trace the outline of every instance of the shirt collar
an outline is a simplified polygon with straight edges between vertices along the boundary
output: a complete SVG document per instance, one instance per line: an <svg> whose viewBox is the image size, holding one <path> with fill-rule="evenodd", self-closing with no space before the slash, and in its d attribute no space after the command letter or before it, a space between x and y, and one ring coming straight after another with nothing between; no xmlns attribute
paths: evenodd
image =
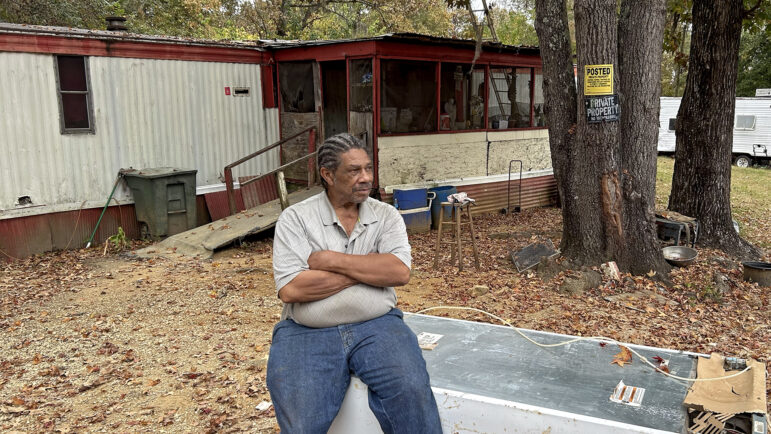
<svg viewBox="0 0 771 434"><path fill-rule="evenodd" d="M322 192L322 196L321 213L322 223L326 226L332 225L336 223L340 225L339 219L330 201L326 192ZM359 222L365 225L377 222L379 220L370 203L370 198L369 198L359 205Z"/></svg>

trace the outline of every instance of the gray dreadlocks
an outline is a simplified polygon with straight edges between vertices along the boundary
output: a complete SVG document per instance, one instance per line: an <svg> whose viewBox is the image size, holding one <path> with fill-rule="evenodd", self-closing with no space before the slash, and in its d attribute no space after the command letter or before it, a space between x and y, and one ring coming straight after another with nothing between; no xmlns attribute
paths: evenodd
<svg viewBox="0 0 771 434"><path fill-rule="evenodd" d="M363 149L371 157L370 153L365 144L359 139L347 133L341 133L326 139L318 150L317 159L317 166L319 169L323 167L335 173L341 162L341 155L353 149ZM321 176L321 182L325 189L329 186Z"/></svg>

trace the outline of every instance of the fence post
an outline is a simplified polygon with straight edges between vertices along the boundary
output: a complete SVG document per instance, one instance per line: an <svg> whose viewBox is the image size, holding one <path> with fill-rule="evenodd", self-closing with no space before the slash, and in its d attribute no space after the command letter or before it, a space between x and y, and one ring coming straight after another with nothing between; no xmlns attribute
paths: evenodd
<svg viewBox="0 0 771 434"><path fill-rule="evenodd" d="M227 192L230 215L235 215L237 212L236 202L234 194L234 187L233 183L232 170L230 166L226 166L224 172L226 188Z"/></svg>
<svg viewBox="0 0 771 434"><path fill-rule="evenodd" d="M282 211L290 206L289 202L284 173L283 171L276 172L277 186L277 191L279 198Z"/></svg>

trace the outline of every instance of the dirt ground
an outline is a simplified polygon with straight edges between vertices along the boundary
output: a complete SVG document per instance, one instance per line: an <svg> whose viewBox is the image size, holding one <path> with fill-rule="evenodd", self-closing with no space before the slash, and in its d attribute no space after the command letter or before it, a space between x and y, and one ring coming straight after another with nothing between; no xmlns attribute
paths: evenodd
<svg viewBox="0 0 771 434"><path fill-rule="evenodd" d="M103 252L102 248L56 253L0 264L0 327L3 331L0 353L0 432L272 432L277 430L272 408L260 411L256 407L270 398L264 380L272 328L280 316L281 305L275 294L271 265L271 238L261 238L217 253L212 260L176 259L135 260L124 252ZM561 226L559 209L542 208L508 216L488 215L475 219L482 266L477 272L468 259L463 273L449 264L449 254L443 257L439 271L432 268L436 232L411 236L414 266L410 284L397 290L400 308L409 312L440 305L476 307L503 317L520 327L577 335L601 335L636 344L755 358L769 364L771 357L771 292L742 280L741 265L717 252L701 250L698 261L690 267L672 270L668 287L651 279L624 275L617 282L604 277L601 285L580 295L568 295L558 290L564 279L580 271L553 269L518 274L509 260L507 251L550 238L558 246ZM430 314L487 322L493 321L482 315L455 311L435 311ZM725 276L723 287L715 284L716 275ZM471 291L475 285L486 285L490 290Z"/></svg>

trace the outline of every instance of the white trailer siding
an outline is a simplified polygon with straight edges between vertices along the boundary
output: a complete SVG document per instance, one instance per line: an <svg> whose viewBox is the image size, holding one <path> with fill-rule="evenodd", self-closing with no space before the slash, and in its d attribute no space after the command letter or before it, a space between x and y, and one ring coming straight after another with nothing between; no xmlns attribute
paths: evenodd
<svg viewBox="0 0 771 434"><path fill-rule="evenodd" d="M771 98L736 98L735 116L755 116L755 124L753 129L733 129L733 155L747 155L753 157L767 157L763 154L758 155L754 145L766 146L769 156L771 156ZM658 152L675 153L675 131L670 129L670 120L677 118L681 97L661 97L660 114Z"/></svg>
<svg viewBox="0 0 771 434"><path fill-rule="evenodd" d="M0 119L0 171L4 176L0 187L0 219L74 209L103 205L120 168L175 167L198 170L197 187L221 185L220 176L225 165L278 140L278 114L276 109L263 109L259 65L228 63L87 56L93 107L95 134L61 134L59 106L53 55L24 53L0 52L0 106L5 108ZM278 166L278 152L270 152L264 156L238 168L234 176L263 173ZM225 96L224 87L250 87L250 97ZM21 209L15 204L21 196L29 196L34 206ZM129 201L129 192L120 190L115 197L123 203Z"/></svg>

